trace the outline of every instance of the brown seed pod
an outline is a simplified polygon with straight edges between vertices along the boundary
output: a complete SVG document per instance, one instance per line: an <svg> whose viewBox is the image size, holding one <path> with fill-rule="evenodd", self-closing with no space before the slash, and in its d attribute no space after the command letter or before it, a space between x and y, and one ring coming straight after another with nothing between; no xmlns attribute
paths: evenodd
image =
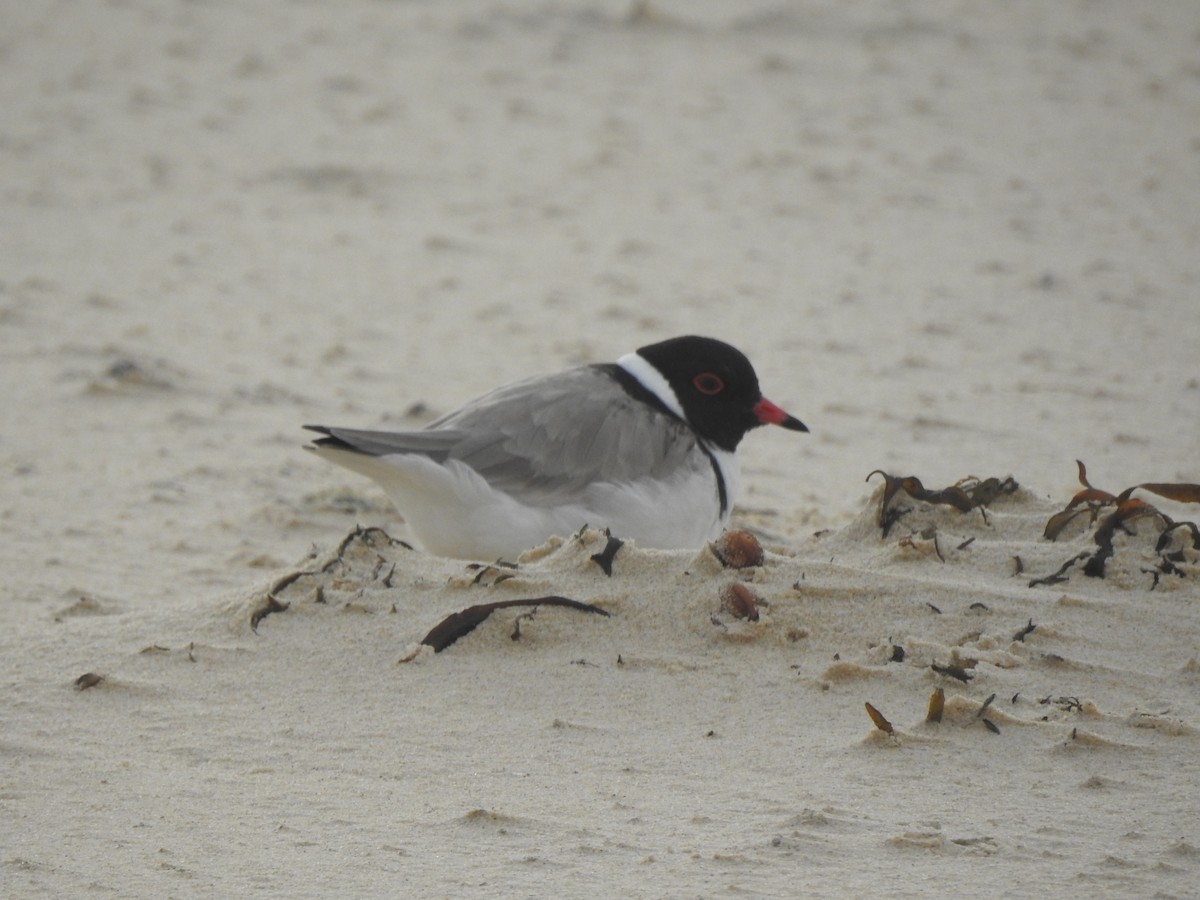
<svg viewBox="0 0 1200 900"><path fill-rule="evenodd" d="M759 621L758 605L760 598L745 585L738 582L733 582L723 587L720 593L720 598L723 608L739 619L746 619L750 621Z"/></svg>
<svg viewBox="0 0 1200 900"><path fill-rule="evenodd" d="M895 735L894 727L886 717L876 708L870 702L864 703L866 711L876 728L890 735Z"/></svg>
<svg viewBox="0 0 1200 900"><path fill-rule="evenodd" d="M744 530L724 531L712 545L713 551L725 567L737 569L760 566L764 563L764 552L757 538L749 532Z"/></svg>
<svg viewBox="0 0 1200 900"><path fill-rule="evenodd" d="M926 722L933 723L939 723L942 721L945 699L944 689L939 687L934 690L929 699L928 709L926 718Z"/></svg>

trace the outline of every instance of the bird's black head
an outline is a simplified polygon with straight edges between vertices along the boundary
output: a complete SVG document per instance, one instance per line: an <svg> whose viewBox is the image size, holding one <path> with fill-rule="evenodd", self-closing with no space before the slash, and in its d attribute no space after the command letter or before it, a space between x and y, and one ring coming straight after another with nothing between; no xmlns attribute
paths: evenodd
<svg viewBox="0 0 1200 900"><path fill-rule="evenodd" d="M688 422L699 435L719 447L732 452L748 431L763 424L776 424L792 430L807 431L807 427L762 396L755 371L745 355L727 343L711 338L695 336L681 336L640 348L636 352L654 367L671 386Z"/></svg>

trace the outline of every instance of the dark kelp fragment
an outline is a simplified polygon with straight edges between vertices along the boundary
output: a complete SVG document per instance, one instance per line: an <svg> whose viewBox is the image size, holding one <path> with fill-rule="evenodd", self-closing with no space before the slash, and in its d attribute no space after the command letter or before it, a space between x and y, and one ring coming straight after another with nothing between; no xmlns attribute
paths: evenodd
<svg viewBox="0 0 1200 900"><path fill-rule="evenodd" d="M381 542L387 546L402 546L410 550L414 548L406 542L391 537L384 529L377 526L364 527L357 525L349 532L339 545L336 552L336 557L340 561L351 543L357 540L370 547L376 547Z"/></svg>
<svg viewBox="0 0 1200 900"><path fill-rule="evenodd" d="M1179 522L1169 522L1160 535L1155 547L1155 552L1162 554L1167 553L1167 549L1171 542L1177 530L1186 530L1189 534L1193 549L1200 549L1200 527L1195 523L1189 521ZM1170 554L1174 561L1182 561L1182 551L1175 551Z"/></svg>
<svg viewBox="0 0 1200 900"><path fill-rule="evenodd" d="M472 563L466 566L468 571L476 571L476 575L472 580L472 586L484 586L491 587L513 578L517 577L515 573L516 565L510 566L500 563L496 565Z"/></svg>
<svg viewBox="0 0 1200 900"><path fill-rule="evenodd" d="M942 666L935 662L931 664L931 668L935 673L954 678L964 683L968 682L973 679L974 675L961 666L950 664Z"/></svg>
<svg viewBox="0 0 1200 900"><path fill-rule="evenodd" d="M87 672L77 678L73 683L75 688L80 691L86 690L96 686L104 680L104 676L91 672Z"/></svg>
<svg viewBox="0 0 1200 900"><path fill-rule="evenodd" d="M1166 526L1156 542L1155 551L1160 557L1157 566L1148 568L1142 567L1141 572L1151 575L1152 579L1151 590L1157 589L1162 575L1172 575L1182 578L1188 574L1175 564L1189 560L1189 553L1184 549L1183 542L1189 542L1193 556L1200 547L1200 530L1194 522L1171 522L1168 518ZM1176 545L1177 532L1182 532L1181 541L1177 549L1173 549Z"/></svg>
<svg viewBox="0 0 1200 900"><path fill-rule="evenodd" d="M1035 630L1037 626L1033 623L1032 618L1030 618L1027 625L1013 635L1013 641L1020 642L1024 642L1025 638Z"/></svg>
<svg viewBox="0 0 1200 900"><path fill-rule="evenodd" d="M1079 698L1072 696L1060 696L1056 698L1051 695L1049 695L1038 700L1039 705L1054 705L1067 712L1083 712L1083 705Z"/></svg>
<svg viewBox="0 0 1200 900"><path fill-rule="evenodd" d="M287 610L290 604L279 601L272 593L268 593L264 603L254 610L251 615L250 622L251 629L256 632L258 624L267 616L273 613L280 612Z"/></svg>
<svg viewBox="0 0 1200 900"><path fill-rule="evenodd" d="M966 485L963 489L969 496L974 506L985 507L989 505L1002 495L1015 493L1019 486L1012 476L1007 476L1003 479L991 477L979 481L973 480L962 483Z"/></svg>
<svg viewBox="0 0 1200 900"><path fill-rule="evenodd" d="M624 542L612 535L607 528L605 532L607 543L603 550L589 558L598 565L605 575L611 577L614 559Z"/></svg>
<svg viewBox="0 0 1200 900"><path fill-rule="evenodd" d="M986 728L994 734L1000 734L999 728L989 719L985 715L988 709L996 698L996 694L992 693L982 704L976 712L976 718L980 719Z"/></svg>
<svg viewBox="0 0 1200 900"><path fill-rule="evenodd" d="M559 606L609 617L609 613L600 607L559 596L548 596L539 598L507 600L475 605L458 612L452 613L441 621L422 639L420 643L432 647L435 652L440 652L473 630L490 616L492 612L501 609L520 607Z"/></svg>
<svg viewBox="0 0 1200 900"><path fill-rule="evenodd" d="M945 563L945 557L940 548L936 528L931 527L920 532L914 532L900 540L898 544L900 547L919 551L920 549L917 543L918 539L930 542L937 557L941 562Z"/></svg>
<svg viewBox="0 0 1200 900"><path fill-rule="evenodd" d="M510 639L515 642L519 641L521 638L520 624L523 619L532 619L536 614L536 608L528 612L515 617L513 630L510 635Z"/></svg>
<svg viewBox="0 0 1200 900"><path fill-rule="evenodd" d="M1101 521L1094 534L1094 540L1098 548L1085 563L1082 571L1090 577L1104 577L1105 564L1114 554L1113 538L1118 530L1130 535L1128 524L1138 518L1157 514L1157 510L1145 502L1128 496L1132 488L1118 497L1116 509Z"/></svg>
<svg viewBox="0 0 1200 900"><path fill-rule="evenodd" d="M885 482L879 510L878 521L885 539L893 525L911 510L891 507L892 502L898 492L902 491L913 499L936 505L949 505L964 513L978 507L986 522L985 507L1001 495L1014 493L1020 487L1011 476L1001 479L993 477L982 479L969 477L954 485L938 490L928 490L916 476L894 476L880 470L874 470L867 477L867 481L876 474L882 475Z"/></svg>
<svg viewBox="0 0 1200 900"><path fill-rule="evenodd" d="M267 591L267 596L273 596L284 590L303 577L321 574L321 572L314 570L305 570L292 572L277 579Z"/></svg>
<svg viewBox="0 0 1200 900"><path fill-rule="evenodd" d="M302 578L327 574L337 567L346 565L345 555L352 544L357 541L368 547L374 548L383 545L391 547L400 546L412 551L412 546L403 541L391 537L384 529L377 527L364 527L356 525L339 543L331 559L318 569L296 570L280 577L267 589L265 602L251 613L251 628L256 631L258 623L268 615L288 609L290 603L278 600L278 595ZM371 580L378 580L387 561L376 553L377 559ZM381 581L385 587L391 587L396 565L392 563ZM324 586L318 584L314 603L325 603Z"/></svg>
<svg viewBox="0 0 1200 900"><path fill-rule="evenodd" d="M1087 558L1091 555L1085 551L1066 561L1056 572L1044 577L1032 579L1027 586L1031 587L1061 583L1069 580L1065 573L1073 566L1080 561Z"/></svg>

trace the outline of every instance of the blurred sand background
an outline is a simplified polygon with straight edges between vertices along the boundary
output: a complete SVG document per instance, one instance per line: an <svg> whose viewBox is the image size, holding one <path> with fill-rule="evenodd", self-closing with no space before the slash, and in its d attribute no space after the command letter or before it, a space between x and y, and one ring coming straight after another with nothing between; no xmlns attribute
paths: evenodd
<svg viewBox="0 0 1200 900"><path fill-rule="evenodd" d="M1200 873L1198 573L1150 584L1150 546L1123 549L1109 576L1029 589L1011 559L1042 575L1091 544L1081 527L1051 545L1040 528L1077 490L1075 458L1112 492L1143 481L1200 481L1200 8L1193 2L651 2L77 2L5 3L0 49L0 499L0 891L7 896L562 896L1060 894L1191 896ZM806 422L812 435L757 431L742 445L746 488L736 520L760 530L772 554L751 580L769 604L759 625L727 621L714 598L730 576L706 554L623 551L609 580L588 561L594 534L522 566L519 577L486 588L459 564L387 548L393 588L379 586L371 554L288 596L289 610L248 625L272 582L327 556L356 524L405 528L377 488L301 452L303 422L412 428L507 379L618 356L641 344L686 331L724 337L752 357L767 395ZM1023 488L983 516L922 508L881 540L873 468L944 486L964 476L1014 476ZM527 620L499 616L446 652L397 663L444 614L473 602L553 593L608 606L611 620L546 609ZM952 654L978 662L967 685L931 671ZM923 723L929 692L947 690L947 722ZM873 729L864 701L888 714L900 737ZM996 735L976 715L992 693ZM918 536L936 527L945 562Z"/></svg>

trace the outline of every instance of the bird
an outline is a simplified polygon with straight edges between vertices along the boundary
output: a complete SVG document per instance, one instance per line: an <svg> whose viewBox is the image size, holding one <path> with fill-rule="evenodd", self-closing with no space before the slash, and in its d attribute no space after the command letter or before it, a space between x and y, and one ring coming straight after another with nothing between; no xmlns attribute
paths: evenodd
<svg viewBox="0 0 1200 900"><path fill-rule="evenodd" d="M807 433L806 425L763 396L752 364L740 350L715 338L687 334L646 345L609 363L594 363L518 381L494 389L419 430L395 432L312 425L302 427L322 435L304 449L377 481L400 511L417 543L428 553L451 558L512 560L554 536L567 537L589 526L650 549L697 549L717 538L726 527L740 485L737 447L749 430L768 424Z"/></svg>

